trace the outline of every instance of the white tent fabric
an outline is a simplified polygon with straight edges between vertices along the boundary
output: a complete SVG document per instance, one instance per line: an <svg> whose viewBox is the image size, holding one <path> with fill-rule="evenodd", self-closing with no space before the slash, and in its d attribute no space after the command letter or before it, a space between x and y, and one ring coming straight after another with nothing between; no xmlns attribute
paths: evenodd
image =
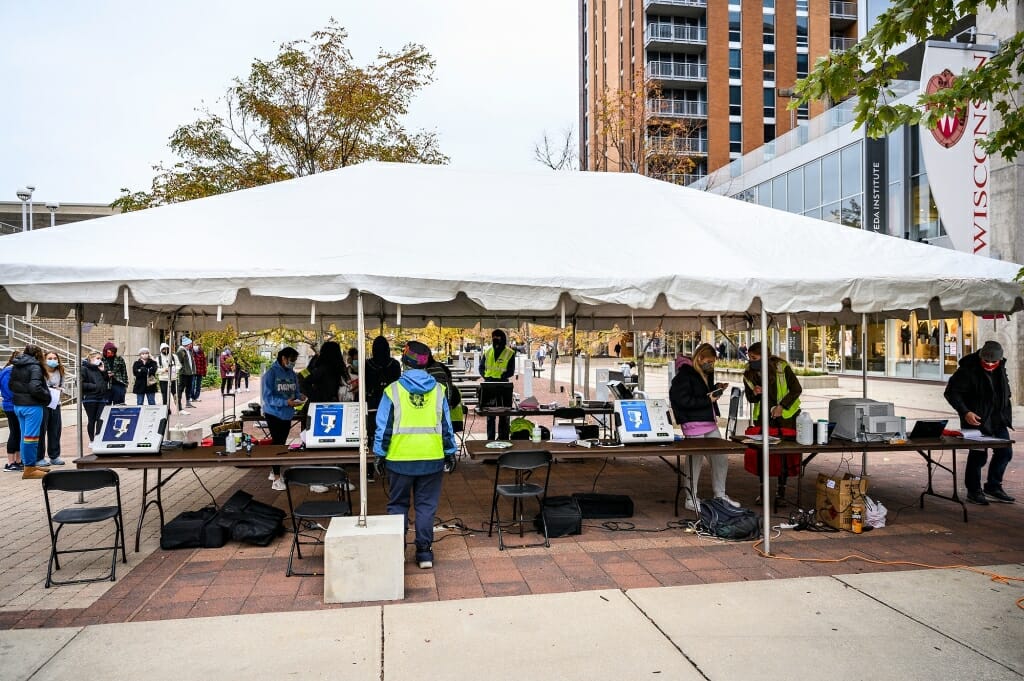
<svg viewBox="0 0 1024 681"><path fill-rule="evenodd" d="M121 321L126 294L134 324L177 317L176 328L214 328L219 305L224 322L243 328L309 324L314 302L317 318L328 321L355 319L354 291L363 291L368 316L394 317L399 304L407 327L429 318L448 324L516 319L557 322L563 313L581 318L581 329L627 323L675 328L723 313L749 315L761 309L831 320L846 315L904 316L911 310L930 310L934 316L961 311L1012 312L1024 307L1020 286L1013 281L1018 265L882 236L628 174L604 173L466 171L444 166L370 163L185 203L0 238L0 311L23 313L26 303L39 304L38 314L66 314L70 305L83 303L85 320Z"/></svg>

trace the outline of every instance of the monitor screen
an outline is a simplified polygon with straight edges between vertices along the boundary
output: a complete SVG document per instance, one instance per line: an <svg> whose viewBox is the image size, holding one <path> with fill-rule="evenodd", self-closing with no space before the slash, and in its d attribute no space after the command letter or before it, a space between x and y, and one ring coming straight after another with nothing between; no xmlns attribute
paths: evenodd
<svg viewBox="0 0 1024 681"><path fill-rule="evenodd" d="M606 385L608 386L610 395L615 399L624 400L629 400L634 398L634 395L631 389L622 382L618 380L608 381Z"/></svg>
<svg viewBox="0 0 1024 681"><path fill-rule="evenodd" d="M480 383L478 386L479 393L478 400L479 407L483 408L502 407L510 408L513 407L513 383L506 381L489 381Z"/></svg>

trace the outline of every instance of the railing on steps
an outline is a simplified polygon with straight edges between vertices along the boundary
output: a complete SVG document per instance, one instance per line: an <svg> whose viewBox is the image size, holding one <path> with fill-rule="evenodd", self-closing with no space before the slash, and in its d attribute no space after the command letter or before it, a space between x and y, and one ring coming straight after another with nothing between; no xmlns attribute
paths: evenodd
<svg viewBox="0 0 1024 681"><path fill-rule="evenodd" d="M74 401L78 379L79 367L75 356L76 340L65 336L28 321L24 318L13 315L4 315L0 320L0 353L3 363L13 350L20 349L29 344L37 345L45 353L56 353L65 367L65 395L62 399L62 403L66 404ZM82 355L99 350L93 347L83 344L81 349Z"/></svg>

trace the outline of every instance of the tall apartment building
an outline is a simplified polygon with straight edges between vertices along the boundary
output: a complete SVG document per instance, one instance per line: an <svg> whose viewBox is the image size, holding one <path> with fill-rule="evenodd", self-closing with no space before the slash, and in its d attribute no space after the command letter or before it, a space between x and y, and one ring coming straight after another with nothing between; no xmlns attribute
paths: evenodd
<svg viewBox="0 0 1024 681"><path fill-rule="evenodd" d="M787 111L789 90L798 78L805 76L817 58L833 50L847 49L856 42L859 5L856 1L811 0L580 0L580 160L584 170L619 170L617 159L605 152L600 112L608 92L641 90L644 82L654 86L658 94L647 102L645 135L651 135L659 120L684 121L691 142L678 152L689 155L695 163L686 177L674 175L665 179L685 184L713 171L797 126L797 122L821 113L824 105L816 103L796 111ZM657 175L657 168L645 168L646 174Z"/></svg>

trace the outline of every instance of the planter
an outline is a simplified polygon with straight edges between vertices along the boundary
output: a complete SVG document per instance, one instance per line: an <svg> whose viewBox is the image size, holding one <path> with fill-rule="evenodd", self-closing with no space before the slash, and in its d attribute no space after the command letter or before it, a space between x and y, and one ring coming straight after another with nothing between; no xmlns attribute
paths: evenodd
<svg viewBox="0 0 1024 681"><path fill-rule="evenodd" d="M797 377L803 389L817 389L838 388L838 376L834 375L806 376L802 376L798 375ZM723 381L727 382L738 387L742 387L743 375L742 371L734 369L716 369L715 374L717 379Z"/></svg>

